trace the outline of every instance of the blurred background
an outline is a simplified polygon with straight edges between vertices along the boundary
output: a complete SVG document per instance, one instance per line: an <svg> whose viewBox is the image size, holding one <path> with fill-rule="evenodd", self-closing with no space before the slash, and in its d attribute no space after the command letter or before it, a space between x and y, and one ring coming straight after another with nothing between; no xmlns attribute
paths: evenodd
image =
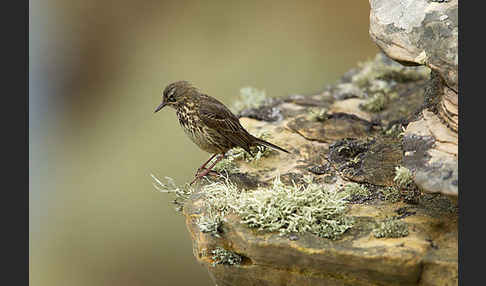
<svg viewBox="0 0 486 286"><path fill-rule="evenodd" d="M359 62L372 58L378 51L368 34L369 16L369 1L265 1L257 0L235 1L174 1L42 0L30 1L29 68L30 244L30 285L43 286L71 285L213 285L205 268L197 263L192 252L192 244L182 216L175 212L171 202L172 196L157 192L152 186L151 172L159 177L170 176L181 184L191 179L195 171L209 156L190 142L178 125L175 113L168 109L154 115L153 111L160 102L162 89L170 82L184 79L192 82L202 90L230 105L238 98L240 88L250 86L265 90L268 96L277 97L292 94L314 94L338 80L341 75Z"/></svg>

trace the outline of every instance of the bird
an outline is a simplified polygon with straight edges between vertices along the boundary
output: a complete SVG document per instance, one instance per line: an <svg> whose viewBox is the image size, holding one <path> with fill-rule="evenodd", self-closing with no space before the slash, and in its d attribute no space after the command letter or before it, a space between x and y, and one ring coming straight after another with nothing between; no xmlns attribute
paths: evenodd
<svg viewBox="0 0 486 286"><path fill-rule="evenodd" d="M250 148L257 146L265 146L286 153L290 153L288 150L256 137L252 135L241 125L238 117L220 101L202 92L188 81L183 80L170 83L163 91L162 97L162 101L155 110L155 114L167 106L175 110L179 123L186 134L199 148L213 155L203 164L197 169L194 180L190 184L207 175L218 162L225 157L226 152L235 147L240 147L253 156L253 154ZM218 156L214 162L207 168L208 163L216 156Z"/></svg>

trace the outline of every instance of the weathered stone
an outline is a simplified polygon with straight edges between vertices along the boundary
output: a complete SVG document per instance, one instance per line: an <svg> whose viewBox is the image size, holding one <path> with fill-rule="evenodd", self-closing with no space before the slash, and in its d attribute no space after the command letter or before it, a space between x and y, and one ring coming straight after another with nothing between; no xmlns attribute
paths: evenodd
<svg viewBox="0 0 486 286"><path fill-rule="evenodd" d="M426 91L425 109L416 116L419 120L408 125L405 140L412 141L418 138L433 138L433 145L427 150L423 150L423 146L418 146L418 149L411 148L407 149L404 159L404 165L414 170L415 174L415 183L425 192L437 192L457 196L458 192L457 179L457 169L458 139L457 135L459 118L458 113L458 0L444 2L421 0L370 0L371 11L370 16L370 35L380 48L390 57L402 63L425 65L432 69L433 75ZM418 154L423 154L423 158L419 158Z"/></svg>
<svg viewBox="0 0 486 286"><path fill-rule="evenodd" d="M457 205L442 193L453 193L451 186L457 185L457 171L452 164L457 153L456 136L431 110L420 110L420 100L424 98L423 86L426 80L422 75L416 76L404 67L408 76L400 77L401 69L389 71L382 63L387 60L380 55L370 65L378 62L381 79L363 75L364 67L355 69L347 75L349 81L362 91L370 92L370 88L386 89L388 94L397 94L387 98L387 104L378 112L369 112L361 109L358 103L363 98L335 98L331 92L339 90L331 87L323 93L309 97L291 96L272 106L284 114L283 118L273 122L244 117L240 119L241 124L254 135L266 130L270 136L269 141L288 150L291 154L273 152L259 160L247 161L240 159L233 161L237 171L231 171L227 177L236 187L233 192L246 195L259 194L251 199L258 200L259 196L275 198L272 187L277 176L284 185L301 187L313 183L335 195L348 194L347 186L352 181L367 189L358 199L349 197L344 201L343 216L332 223L350 222L337 236L324 236L311 230L309 223L300 226L307 231L281 232L258 228L254 217L243 218L241 200L225 201L236 196L227 189L215 196L218 208L226 209L223 214L215 212L208 193L203 190L208 182L202 181L185 202L183 208L187 227L192 238L194 255L207 269L216 285L451 285L458 285ZM407 178L405 188L396 188L396 167L402 165L412 170L414 182ZM402 134L389 134L384 126L399 122L408 129ZM259 210L263 214L284 212L277 206L269 204ZM415 192L408 194L406 189L418 187L425 191L438 191L434 194ZM386 221L397 222L397 232L380 224ZM309 116L310 108L322 108L322 116ZM290 193L299 195L302 190L297 188ZM325 225L326 220L318 220L317 226ZM409 98L413 104L401 104ZM312 208L306 203L302 209ZM395 105L405 106L400 111ZM306 223L312 217L304 216ZM227 207L219 205L226 201Z"/></svg>
<svg viewBox="0 0 486 286"><path fill-rule="evenodd" d="M397 139L383 138L375 138L367 140L349 139L340 140L332 144L329 148L329 160L337 171L345 178L352 181L383 186L394 186L395 167L401 164L402 156L402 150L400 144Z"/></svg>
<svg viewBox="0 0 486 286"><path fill-rule="evenodd" d="M297 117L288 122L287 126L294 131L303 136L307 139L322 142L332 142L339 139L351 137L354 138L360 138L369 135L373 131L373 124L370 122L360 118L355 115L344 113L335 113L328 116L328 117L324 122L309 120L306 115Z"/></svg>
<svg viewBox="0 0 486 286"><path fill-rule="evenodd" d="M205 198L188 201L184 210L187 220L188 229L194 242L194 253L200 263L206 266L212 278L217 285L457 285L457 214L437 207L434 212L441 213L437 218L428 215L424 205L415 206L411 215L401 219L409 225L409 233L406 237L394 238L376 238L372 232L377 227L379 218L394 216L396 209L403 207L404 203L361 205L351 205L349 213L357 221L354 227L346 233L342 239L335 241L319 238L308 233L294 235L290 237L255 231L242 224L236 215L228 215L218 238L200 231L197 224L198 218L208 214L199 212ZM243 259L240 265L215 265L209 252L218 247L223 248L239 255Z"/></svg>
<svg viewBox="0 0 486 286"><path fill-rule="evenodd" d="M457 157L458 153L457 138L457 134L449 129L441 123L438 117L430 111L424 110L422 119L409 124L405 132L403 139L403 148L405 152L403 160L403 165L415 172L414 180L418 187L423 191L433 193L441 193L456 196L458 195L458 164Z"/></svg>
<svg viewBox="0 0 486 286"><path fill-rule="evenodd" d="M437 70L446 81L450 88L457 92L458 88L458 0L452 0L446 3L434 3L427 0L370 0L371 11L370 16L370 36L387 55L398 61L429 66L432 70Z"/></svg>

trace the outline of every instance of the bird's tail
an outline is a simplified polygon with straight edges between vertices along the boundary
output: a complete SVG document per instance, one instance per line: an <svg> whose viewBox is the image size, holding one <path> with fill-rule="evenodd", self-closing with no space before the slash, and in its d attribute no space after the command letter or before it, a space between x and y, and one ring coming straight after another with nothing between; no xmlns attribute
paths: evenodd
<svg viewBox="0 0 486 286"><path fill-rule="evenodd" d="M291 154L290 153L290 152L280 147L266 141L256 137L254 137L255 140L257 145L261 145L269 147L273 149L287 153Z"/></svg>

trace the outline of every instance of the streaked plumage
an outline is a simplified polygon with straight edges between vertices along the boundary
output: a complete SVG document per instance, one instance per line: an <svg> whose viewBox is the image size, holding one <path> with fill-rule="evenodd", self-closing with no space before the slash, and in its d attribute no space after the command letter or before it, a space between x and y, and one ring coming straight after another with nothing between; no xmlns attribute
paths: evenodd
<svg viewBox="0 0 486 286"><path fill-rule="evenodd" d="M257 146L265 146L288 153L289 151L261 139L257 138L246 131L240 123L238 117L233 114L225 105L216 99L200 92L199 90L186 81L180 81L169 84L164 90L162 102L155 111L155 113L167 105L175 109L179 122L183 129L190 139L204 151L214 154L198 171L195 180L206 175L217 162L222 159L227 151L235 147L241 147L252 155L250 147ZM222 155L209 168L204 169L205 166L217 153ZM199 173L202 169L203 173Z"/></svg>

